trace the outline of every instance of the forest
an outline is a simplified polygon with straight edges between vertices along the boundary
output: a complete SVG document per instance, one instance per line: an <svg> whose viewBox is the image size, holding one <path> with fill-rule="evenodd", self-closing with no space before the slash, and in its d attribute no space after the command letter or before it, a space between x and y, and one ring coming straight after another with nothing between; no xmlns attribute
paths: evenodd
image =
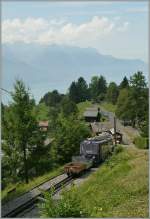
<svg viewBox="0 0 150 219"><path fill-rule="evenodd" d="M131 126L137 128L140 133L140 139L135 140L142 142L148 139L148 85L144 75L142 72L135 72L129 79L125 76L119 85L114 82L107 83L105 77L101 75L92 77L89 85L83 77L78 78L78 80L72 82L66 94L61 94L56 90L50 91L41 98L37 105L31 93L22 80L16 80L13 91L11 93L12 100L8 105L1 104L2 118L2 151L3 155L2 160L2 190L13 184L24 182L28 184L33 178L41 176L46 173L58 168L71 160L72 155L78 154L80 142L84 139L91 136L91 131L81 115L79 104L85 102L96 103L100 105L103 103L108 103L115 107L115 113L118 118L125 122L130 122ZM39 127L39 121L48 121L48 130L44 133ZM50 144L45 144L46 139L54 139Z"/></svg>

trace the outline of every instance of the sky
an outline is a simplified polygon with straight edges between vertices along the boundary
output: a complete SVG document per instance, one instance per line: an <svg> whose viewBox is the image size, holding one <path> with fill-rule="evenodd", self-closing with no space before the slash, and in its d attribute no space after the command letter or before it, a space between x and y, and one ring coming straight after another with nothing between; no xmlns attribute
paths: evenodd
<svg viewBox="0 0 150 219"><path fill-rule="evenodd" d="M123 2L119 1L107 2L100 1L86 2L42 2L38 1L6 2L2 1L2 44L11 44L16 42L31 43L35 43L47 45L53 44L75 46L86 48L89 47L96 48L100 53L110 55L119 58L128 58L140 59L148 63L148 1L134 2Z"/></svg>

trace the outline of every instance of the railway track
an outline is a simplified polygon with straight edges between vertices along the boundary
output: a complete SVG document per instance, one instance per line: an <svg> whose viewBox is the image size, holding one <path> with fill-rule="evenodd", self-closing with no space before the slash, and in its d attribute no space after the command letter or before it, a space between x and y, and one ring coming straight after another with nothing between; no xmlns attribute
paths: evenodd
<svg viewBox="0 0 150 219"><path fill-rule="evenodd" d="M47 181L42 184L41 184L36 187L35 187L30 191L2 206L2 218L36 218L40 216L38 216L39 210L37 204L39 201L43 201L43 191L47 191L54 187L54 197L61 193L61 190L63 186L68 187L73 180L74 182L74 184L79 184L87 178L94 170L95 173L95 171L98 167L96 168L91 168L90 170L86 171L86 173L77 178L74 179L73 177L69 176L69 178L66 174L62 174ZM29 197L25 200L25 196ZM32 193L33 196L31 196ZM24 201L21 200L24 199ZM29 195L30 192L30 196Z"/></svg>
<svg viewBox="0 0 150 219"><path fill-rule="evenodd" d="M16 199L9 202L2 206L2 217L6 218L15 217L25 211L29 211L27 210L30 209L37 207L34 205L39 201L39 197L43 196L42 195L43 191L47 191L54 187L55 193L61 190L62 186L63 186L71 182L72 181L72 177L68 177L66 174L62 174L49 180L35 187L30 191L17 198Z"/></svg>
<svg viewBox="0 0 150 219"><path fill-rule="evenodd" d="M78 187L79 186L87 180L90 174L96 172L99 167L100 166L96 167L95 167L88 170L83 174L78 177L72 178L72 180L65 184L65 187L68 191L71 187L71 183L69 183L73 181L73 184ZM17 217L20 218L39 218L40 216L40 211L36 202L35 204L29 207L19 214L17 214ZM61 197L61 188L58 188L53 195L54 200L59 200ZM38 197L38 200L43 202L44 201L42 197Z"/></svg>

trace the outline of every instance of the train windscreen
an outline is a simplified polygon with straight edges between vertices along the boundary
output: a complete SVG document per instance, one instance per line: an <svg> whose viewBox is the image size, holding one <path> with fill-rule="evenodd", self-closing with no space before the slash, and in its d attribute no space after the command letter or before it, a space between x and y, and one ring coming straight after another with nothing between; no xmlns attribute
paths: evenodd
<svg viewBox="0 0 150 219"><path fill-rule="evenodd" d="M94 155L98 154L99 152L99 142L89 141L83 141L80 145L80 154L85 155L89 154Z"/></svg>

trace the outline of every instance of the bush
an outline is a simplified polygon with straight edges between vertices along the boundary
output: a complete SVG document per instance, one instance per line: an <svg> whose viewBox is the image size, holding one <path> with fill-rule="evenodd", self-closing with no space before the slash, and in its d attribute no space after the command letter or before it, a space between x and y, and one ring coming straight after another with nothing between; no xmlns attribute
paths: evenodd
<svg viewBox="0 0 150 219"><path fill-rule="evenodd" d="M122 146L121 145L117 145L114 150L114 153L117 154L123 151L124 150Z"/></svg>
<svg viewBox="0 0 150 219"><path fill-rule="evenodd" d="M54 136L55 140L51 147L51 159L57 164L63 164L67 162L70 162L73 155L77 155L79 153L80 143L81 141L90 136L90 130L85 123L78 120L73 116L66 118L62 116L62 117L59 118L58 122L58 126Z"/></svg>
<svg viewBox="0 0 150 219"><path fill-rule="evenodd" d="M72 187L70 191L68 191L64 190L62 193L62 197L57 201L53 199L54 188L53 190L52 188L50 192L46 192L44 193L44 197L46 201L42 204L40 204L40 208L41 216L44 217L54 217L52 218L59 217L84 217L88 216L87 212L81 207L81 201L79 197L80 196L77 196L75 191L76 189Z"/></svg>
<svg viewBox="0 0 150 219"><path fill-rule="evenodd" d="M148 138L139 136L137 137L135 137L133 141L133 142L137 148L144 149L148 149L149 147L149 143Z"/></svg>

